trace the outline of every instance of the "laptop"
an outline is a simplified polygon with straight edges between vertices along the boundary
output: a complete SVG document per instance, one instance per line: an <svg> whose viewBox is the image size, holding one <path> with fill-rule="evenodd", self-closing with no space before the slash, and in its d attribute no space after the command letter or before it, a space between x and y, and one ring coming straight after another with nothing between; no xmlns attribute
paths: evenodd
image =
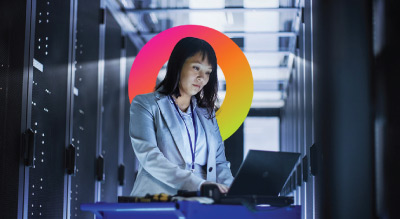
<svg viewBox="0 0 400 219"><path fill-rule="evenodd" d="M250 150L247 155L244 161L241 165L231 186L227 194L223 195L220 202L225 203L239 199L245 199L251 202L261 204L268 204L276 206L282 205L281 206L293 203L293 197L289 197L279 196L280 193L285 183L294 169L300 155L299 153L266 151Z"/></svg>
<svg viewBox="0 0 400 219"><path fill-rule="evenodd" d="M212 184L202 187L201 196L210 197L218 204L240 204L249 207L261 204L267 204L271 206L286 206L293 203L293 197L278 196L282 189L290 174L294 169L295 165L300 157L299 153L250 150L247 155L244 161L241 165L227 194L221 194L216 186ZM149 202L152 196L153 195L148 195L148 197L141 197L146 199L146 201L141 201L141 199L137 197L125 196L118 196L118 202ZM179 190L177 196L188 197L199 196L198 192Z"/></svg>

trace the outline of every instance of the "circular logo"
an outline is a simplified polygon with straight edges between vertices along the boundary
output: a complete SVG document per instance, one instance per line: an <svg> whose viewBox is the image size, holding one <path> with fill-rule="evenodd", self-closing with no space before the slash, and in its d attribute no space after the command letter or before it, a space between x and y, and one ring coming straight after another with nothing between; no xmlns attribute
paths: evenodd
<svg viewBox="0 0 400 219"><path fill-rule="evenodd" d="M253 78L250 66L245 56L239 47L228 37L222 33L214 29L208 27L197 25L183 25L168 29L158 34L145 44L136 57L130 71L128 86L129 99L131 103L136 95L153 92L158 74L163 65L167 62L172 51L177 42L183 38L188 37L194 37L202 39L208 42L213 48L216 54L218 63L224 74L226 82L226 94L223 102L216 114L216 118L219 126L222 139L225 140L231 136L240 126L244 121L250 109L253 96Z"/></svg>

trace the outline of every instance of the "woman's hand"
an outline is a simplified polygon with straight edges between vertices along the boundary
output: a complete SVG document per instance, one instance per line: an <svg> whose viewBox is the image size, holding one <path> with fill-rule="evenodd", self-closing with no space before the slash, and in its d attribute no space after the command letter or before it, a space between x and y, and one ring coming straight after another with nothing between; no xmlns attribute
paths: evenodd
<svg viewBox="0 0 400 219"><path fill-rule="evenodd" d="M229 189L229 187L223 184L216 183L207 181L205 182L200 186L207 185L216 185L221 193L227 193Z"/></svg>

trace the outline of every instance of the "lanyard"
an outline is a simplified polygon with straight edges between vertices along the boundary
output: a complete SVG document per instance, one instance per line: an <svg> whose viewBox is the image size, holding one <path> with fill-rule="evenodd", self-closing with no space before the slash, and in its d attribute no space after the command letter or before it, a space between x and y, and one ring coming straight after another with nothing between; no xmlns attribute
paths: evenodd
<svg viewBox="0 0 400 219"><path fill-rule="evenodd" d="M191 171L194 172L195 154L196 149L197 135L197 128L196 121L194 115L192 103L192 101L190 101L191 110L191 114L194 127L195 134L194 149L193 151L193 148L191 138L187 125L183 117L180 113L178 108L173 98L170 96L171 99L177 111L185 125L187 132L189 140L191 150L192 160L192 167Z"/></svg>

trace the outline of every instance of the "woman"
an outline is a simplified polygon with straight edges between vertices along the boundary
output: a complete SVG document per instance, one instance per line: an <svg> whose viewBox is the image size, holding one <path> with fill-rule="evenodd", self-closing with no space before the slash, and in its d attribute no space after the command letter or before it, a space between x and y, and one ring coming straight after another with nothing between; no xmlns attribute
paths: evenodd
<svg viewBox="0 0 400 219"><path fill-rule="evenodd" d="M197 191L204 184L216 184L221 192L227 192L229 187L233 180L229 162L225 158L224 146L215 116L215 102L217 98L218 85L217 72L217 62L215 52L206 41L188 36L179 41L174 48L169 59L165 79L156 87L155 92L136 96L131 103L130 114L130 135L134 151L139 162L138 174L131 195L135 196L143 196L149 194L167 193L173 195L179 190Z"/></svg>

